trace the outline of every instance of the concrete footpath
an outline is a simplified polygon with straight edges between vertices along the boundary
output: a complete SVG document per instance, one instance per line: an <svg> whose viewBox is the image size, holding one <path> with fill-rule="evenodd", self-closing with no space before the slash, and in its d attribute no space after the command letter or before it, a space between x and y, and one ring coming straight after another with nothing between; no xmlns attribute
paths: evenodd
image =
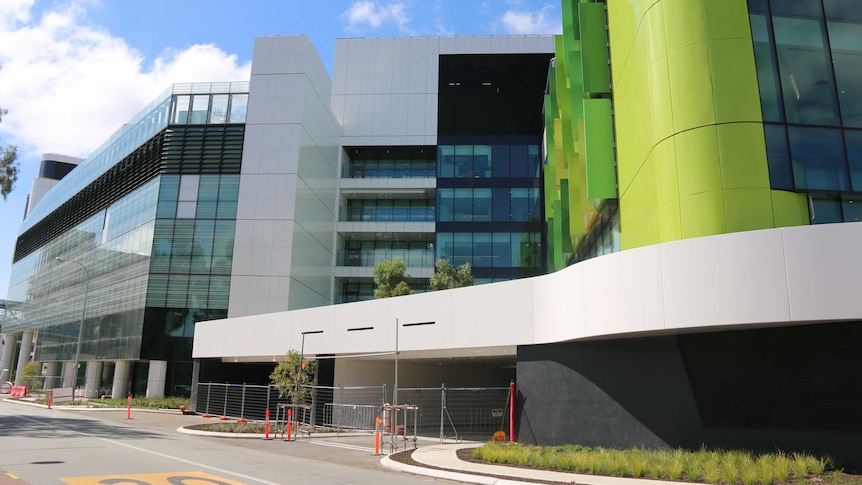
<svg viewBox="0 0 862 485"><path fill-rule="evenodd" d="M462 482L486 485L506 485L523 484L534 485L538 483L594 485L642 485L647 482L651 485L686 485L682 482L674 482L588 475L539 470L506 466L481 464L460 460L457 456L457 450L467 447L476 447L480 444L451 444L438 446L428 446L416 449L412 455L413 460L436 468L428 468L400 463L392 460L387 456L380 461L384 467L418 475Z"/></svg>
<svg viewBox="0 0 862 485"><path fill-rule="evenodd" d="M413 461L425 466L409 465L395 461L386 456L381 459L373 455L373 435L369 434L313 434L312 440L302 439L304 443L319 444L324 446L283 447L280 452L321 461L329 461L364 467L374 467L379 466L396 471L445 480L486 485L536 484L627 485L685 485L680 482L673 482L575 474L496 465L479 464L460 460L457 456L457 450L481 445L477 443L435 444L435 440L419 440L420 445L412 454ZM164 411L132 409L132 420L126 420L126 409L97 409L73 406L54 408L61 412L81 413L120 425L169 433L184 433L201 435L222 439L238 439L236 434L212 433L185 429L186 426L208 422L199 416L182 414L177 411ZM258 438L237 440L239 446L258 448L272 452L278 440L264 442L258 434L243 438ZM6 402L32 406L47 407L27 400L2 399Z"/></svg>

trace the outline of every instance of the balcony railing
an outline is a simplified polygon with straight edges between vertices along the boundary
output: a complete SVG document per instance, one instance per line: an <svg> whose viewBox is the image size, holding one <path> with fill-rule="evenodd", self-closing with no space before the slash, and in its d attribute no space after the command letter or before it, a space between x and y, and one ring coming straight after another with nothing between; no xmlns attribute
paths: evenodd
<svg viewBox="0 0 862 485"><path fill-rule="evenodd" d="M377 262L399 258L406 262L408 267L425 267L430 268L434 266L434 249L368 249L366 250L343 250L338 252L338 261L339 266L361 267L373 267Z"/></svg>
<svg viewBox="0 0 862 485"><path fill-rule="evenodd" d="M383 207L365 206L363 207L346 207L339 210L339 221L350 222L435 222L435 206L399 207Z"/></svg>

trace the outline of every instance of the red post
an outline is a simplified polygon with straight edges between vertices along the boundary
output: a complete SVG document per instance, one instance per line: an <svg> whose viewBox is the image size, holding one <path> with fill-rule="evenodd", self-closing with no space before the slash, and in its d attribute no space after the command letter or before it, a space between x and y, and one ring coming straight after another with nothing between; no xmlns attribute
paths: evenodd
<svg viewBox="0 0 862 485"><path fill-rule="evenodd" d="M47 389L47 405L48 409L51 409L52 405L52 402L53 390L49 389L48 391Z"/></svg>
<svg viewBox="0 0 862 485"><path fill-rule="evenodd" d="M132 397L130 393L127 398L127 404L128 402L127 409L127 419L131 419L131 409Z"/></svg>
<svg viewBox="0 0 862 485"><path fill-rule="evenodd" d="M265 426L265 440L269 440L271 438L269 437L270 425L269 420L270 416L270 412L269 408L266 408L265 413L265 419L266 417Z"/></svg>
<svg viewBox="0 0 862 485"><path fill-rule="evenodd" d="M375 437L375 450L374 455L380 455L381 438L380 431L381 419L378 415L376 418Z"/></svg>
<svg viewBox="0 0 862 485"><path fill-rule="evenodd" d="M514 423L515 413L515 385L514 381L511 381L509 395L510 393L510 404L509 409L510 413L509 420L510 418L509 434L510 442L515 442L515 427Z"/></svg>
<svg viewBox="0 0 862 485"><path fill-rule="evenodd" d="M288 418L287 419L287 441L291 441L292 421L292 409L288 407L287 414Z"/></svg>

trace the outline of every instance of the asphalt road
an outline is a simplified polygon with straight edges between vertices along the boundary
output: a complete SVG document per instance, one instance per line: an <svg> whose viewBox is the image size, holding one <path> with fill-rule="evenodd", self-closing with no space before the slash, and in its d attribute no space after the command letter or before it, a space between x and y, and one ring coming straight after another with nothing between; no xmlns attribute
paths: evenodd
<svg viewBox="0 0 862 485"><path fill-rule="evenodd" d="M434 480L386 470L379 466L379 457L373 456L373 438L332 438L290 442L206 437L180 434L175 431L180 426L203 422L201 417L133 411L131 420L126 419L126 411L75 411L53 410L0 401L0 485L88 485L92 484L145 485L328 484L368 484L391 485L430 482Z"/></svg>

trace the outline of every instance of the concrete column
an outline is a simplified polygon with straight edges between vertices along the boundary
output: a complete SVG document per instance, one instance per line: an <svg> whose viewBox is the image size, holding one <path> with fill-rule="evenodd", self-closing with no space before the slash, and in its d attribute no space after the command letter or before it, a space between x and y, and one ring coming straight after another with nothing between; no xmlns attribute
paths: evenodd
<svg viewBox="0 0 862 485"><path fill-rule="evenodd" d="M131 361L116 361L114 369L112 392L111 399L121 399L126 398L130 389L130 376L132 364Z"/></svg>
<svg viewBox="0 0 862 485"><path fill-rule="evenodd" d="M98 392L101 379L102 367L103 366L102 362L94 361L86 362L85 384L84 395L85 398L94 398L99 397Z"/></svg>
<svg viewBox="0 0 862 485"><path fill-rule="evenodd" d="M149 364L149 368L146 395L147 398L160 398L165 396L166 375L167 365L167 361L160 361L152 360Z"/></svg>
<svg viewBox="0 0 862 485"><path fill-rule="evenodd" d="M76 370L74 366L74 361L65 361L63 364L63 387L70 387L74 388L76 384L75 382Z"/></svg>
<svg viewBox="0 0 862 485"><path fill-rule="evenodd" d="M32 346L33 331L26 331L22 333L22 338L16 370L15 385L22 385L23 371L26 364L30 362L30 353Z"/></svg>
<svg viewBox="0 0 862 485"><path fill-rule="evenodd" d="M59 381L58 373L59 369L59 363L55 362L51 362L43 364L43 368L45 371L45 377L44 388L45 390L52 389L58 385Z"/></svg>
<svg viewBox="0 0 862 485"><path fill-rule="evenodd" d="M12 333L3 335L3 344L2 359L0 359L0 380L12 380L12 374L11 376L14 351L15 351L18 334L10 334ZM3 371L4 369L8 371L4 375Z"/></svg>

